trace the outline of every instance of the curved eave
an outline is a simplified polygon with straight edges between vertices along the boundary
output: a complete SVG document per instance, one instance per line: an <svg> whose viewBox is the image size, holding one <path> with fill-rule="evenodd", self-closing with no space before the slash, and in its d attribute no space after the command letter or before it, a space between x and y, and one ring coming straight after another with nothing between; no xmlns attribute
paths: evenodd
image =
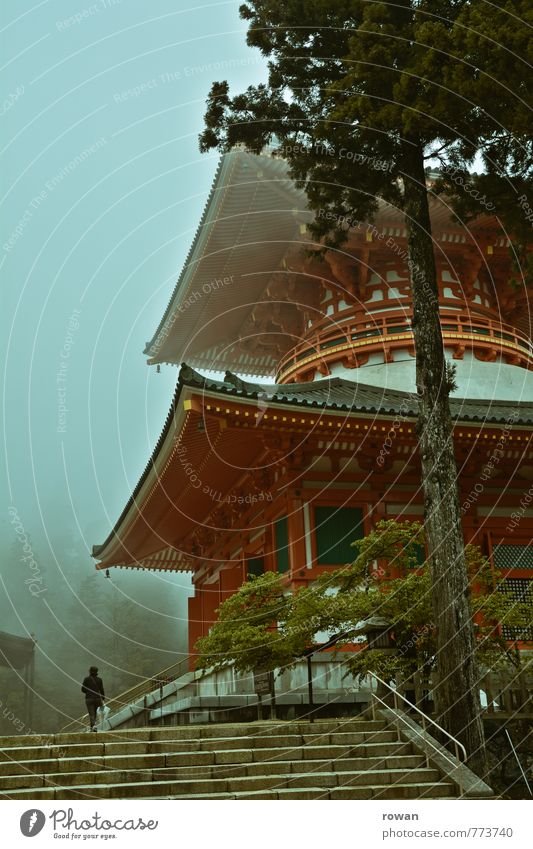
<svg viewBox="0 0 533 849"><path fill-rule="evenodd" d="M236 361L227 351L227 340L237 341L242 327L265 291L272 275L282 268L284 256L300 235L300 222L309 220L304 195L288 177L286 163L268 154L256 156L238 149L224 155L220 161L202 217L186 261L156 332L144 350L150 364L166 362L176 364L184 359L200 367L222 370ZM264 361L256 372L251 361L247 373L267 374L273 372L275 364ZM224 322L216 321L223 312Z"/></svg>
<svg viewBox="0 0 533 849"><path fill-rule="evenodd" d="M98 560L104 560L110 552L113 545L121 542L119 532L123 525L134 509L139 512L138 500L151 472L156 468L156 462L164 445L175 419L175 414L181 394L183 384L178 380L170 407L163 428L148 462L139 480L113 528L103 543L92 547L92 557Z"/></svg>

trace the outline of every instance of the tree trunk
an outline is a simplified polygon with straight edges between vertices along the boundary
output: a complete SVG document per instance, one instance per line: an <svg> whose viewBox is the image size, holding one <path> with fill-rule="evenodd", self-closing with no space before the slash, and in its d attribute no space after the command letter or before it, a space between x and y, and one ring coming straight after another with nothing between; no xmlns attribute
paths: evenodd
<svg viewBox="0 0 533 849"><path fill-rule="evenodd" d="M436 713L443 727L462 742L466 749L470 766L480 775L485 775L486 759L474 654L474 640L457 484L457 475L449 401L449 390L439 315L438 289L422 148L417 139L414 143L405 142L405 169L404 209L408 234L409 265L413 306L413 325L416 359L416 381L419 404L418 430L425 515L424 519L432 584L432 603L436 629L437 658L434 691Z"/></svg>

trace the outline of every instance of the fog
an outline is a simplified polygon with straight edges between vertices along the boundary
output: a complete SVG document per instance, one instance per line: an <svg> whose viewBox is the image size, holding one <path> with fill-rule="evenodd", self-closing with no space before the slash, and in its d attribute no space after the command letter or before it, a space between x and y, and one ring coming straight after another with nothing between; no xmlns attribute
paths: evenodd
<svg viewBox="0 0 533 849"><path fill-rule="evenodd" d="M85 6L64 0L44 5L24 0L1 11L4 38L1 237L3 397L2 503L0 507L0 630L37 639L34 728L23 728L7 715L22 716L22 685L19 672L0 668L0 732L55 730L85 710L79 686L90 662L100 667L108 693L114 694L174 663L187 651L186 608L192 584L188 575L112 569L108 578L96 571L90 548L104 541L130 495L156 443L170 403L177 375L174 367L148 368L142 350L159 322L193 238L215 172L217 156L200 156L197 141L210 82L227 77L236 90L259 80L265 73L257 53L246 48L237 2L207 8L179 0L102 0Z"/></svg>

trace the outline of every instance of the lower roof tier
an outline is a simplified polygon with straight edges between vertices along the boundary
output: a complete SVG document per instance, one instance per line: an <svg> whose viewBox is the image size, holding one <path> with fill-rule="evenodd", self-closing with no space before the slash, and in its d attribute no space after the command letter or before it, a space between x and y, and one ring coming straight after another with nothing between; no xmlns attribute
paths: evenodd
<svg viewBox="0 0 533 849"><path fill-rule="evenodd" d="M416 435L417 394L335 378L300 384L264 385L247 382L228 372L223 381L205 377L183 364L165 425L145 470L111 533L103 544L92 548L101 569L117 566L194 572L204 564L223 536L229 547L241 545L244 525L253 536L253 513L263 512L290 489L315 479L326 493L344 476L343 487L372 489L376 499L391 485L420 483ZM533 468L533 401L511 402L451 398L451 407L459 477L465 480L476 479L486 463L491 463L490 483L506 487L513 476L505 459L510 458L519 489L528 489Z"/></svg>

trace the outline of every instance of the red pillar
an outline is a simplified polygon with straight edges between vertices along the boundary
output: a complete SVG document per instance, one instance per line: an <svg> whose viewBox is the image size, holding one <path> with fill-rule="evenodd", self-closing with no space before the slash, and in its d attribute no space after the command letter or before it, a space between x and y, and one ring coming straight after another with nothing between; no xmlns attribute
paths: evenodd
<svg viewBox="0 0 533 849"><path fill-rule="evenodd" d="M242 562L232 563L228 568L223 569L220 574L220 589L221 601L225 600L236 592L240 587L244 580L244 575Z"/></svg>
<svg viewBox="0 0 533 849"><path fill-rule="evenodd" d="M202 632L205 636L217 617L216 611L221 602L220 585L220 578L217 581L203 586L201 595L202 607Z"/></svg>
<svg viewBox="0 0 533 849"><path fill-rule="evenodd" d="M303 503L301 499L297 498L291 498L288 503L288 529L290 573L291 581L294 586L302 585L306 585L306 560L305 531L303 509Z"/></svg>
<svg viewBox="0 0 533 849"><path fill-rule="evenodd" d="M197 640L202 634L201 591L200 587L195 587L195 596L188 598L188 635L189 655L196 655L194 647Z"/></svg>

